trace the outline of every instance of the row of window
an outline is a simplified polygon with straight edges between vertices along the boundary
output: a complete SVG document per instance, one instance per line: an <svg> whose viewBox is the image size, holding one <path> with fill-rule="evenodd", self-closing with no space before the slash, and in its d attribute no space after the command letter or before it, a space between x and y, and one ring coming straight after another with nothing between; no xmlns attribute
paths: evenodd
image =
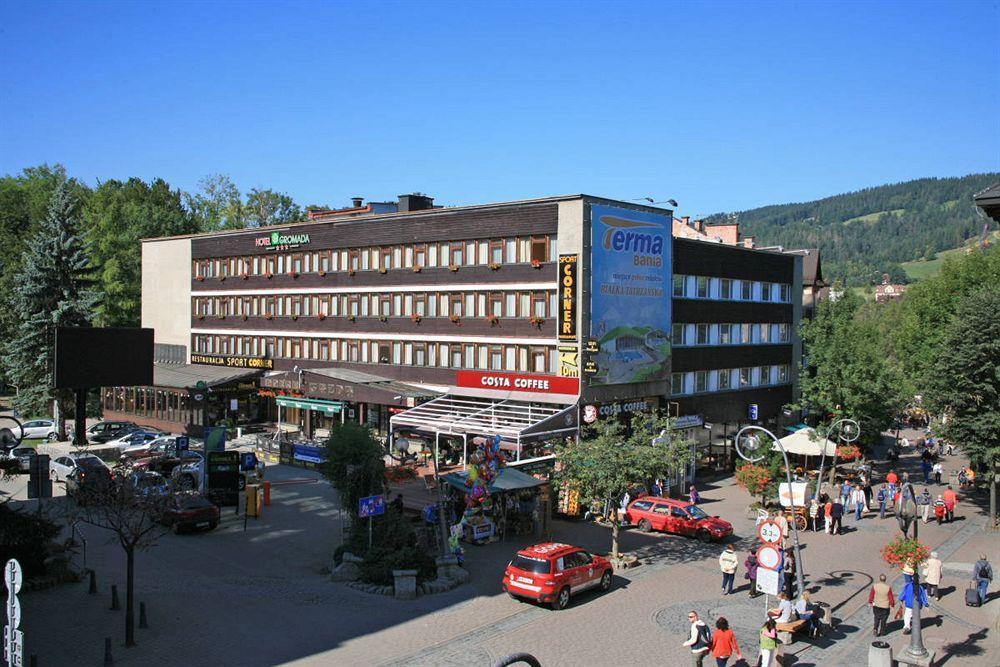
<svg viewBox="0 0 1000 667"><path fill-rule="evenodd" d="M394 269L421 267L473 266L478 265L554 262L558 256L556 240L549 236L532 236L459 242L431 243L350 249L289 252L262 255L194 260L193 273L196 278L209 278L247 275L258 276L279 274L360 271L386 271Z"/></svg>
<svg viewBox="0 0 1000 667"><path fill-rule="evenodd" d="M672 293L674 297L687 298L789 303L791 296L790 284L696 276L674 274L673 278Z"/></svg>
<svg viewBox="0 0 1000 667"><path fill-rule="evenodd" d="M712 392L719 392L763 386L786 384L790 381L789 366L785 364L729 369L696 371L684 373L672 373L671 378L671 395L679 395Z"/></svg>
<svg viewBox="0 0 1000 667"><path fill-rule="evenodd" d="M482 317L495 316L501 318L553 317L557 311L557 294L553 291L513 292L441 292L419 293L371 293L194 297L192 301L194 316L224 316L229 315L255 317L271 316L276 317L344 316L365 317Z"/></svg>
<svg viewBox="0 0 1000 667"><path fill-rule="evenodd" d="M694 324L674 323L672 327L672 346L719 345L736 345L786 343L791 339L789 325L785 323L702 323Z"/></svg>
<svg viewBox="0 0 1000 667"><path fill-rule="evenodd" d="M553 348L542 346L508 345L458 342L452 343L351 340L278 336L244 336L209 334L194 334L193 349L195 353L262 357L277 359L310 360L338 362L385 364L462 369L541 373L552 373L557 367L557 351Z"/></svg>
<svg viewBox="0 0 1000 667"><path fill-rule="evenodd" d="M115 387L102 390L102 404L105 410L138 414L165 421L202 425L202 410L192 408L187 390L175 391L145 387Z"/></svg>

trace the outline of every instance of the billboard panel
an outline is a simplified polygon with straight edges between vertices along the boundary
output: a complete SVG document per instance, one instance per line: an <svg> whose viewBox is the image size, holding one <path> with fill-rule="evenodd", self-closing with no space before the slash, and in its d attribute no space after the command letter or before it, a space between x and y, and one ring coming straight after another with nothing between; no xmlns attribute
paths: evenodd
<svg viewBox="0 0 1000 667"><path fill-rule="evenodd" d="M598 367L590 379L590 386L666 380L669 372L671 315L670 288L671 280L672 218L668 215L596 204L591 206L591 292L590 337L597 340L599 350L589 358Z"/></svg>
<svg viewBox="0 0 1000 667"><path fill-rule="evenodd" d="M117 386L147 386L153 384L153 328L114 328L60 327L56 329L55 345L54 384L55 388L80 389Z"/></svg>

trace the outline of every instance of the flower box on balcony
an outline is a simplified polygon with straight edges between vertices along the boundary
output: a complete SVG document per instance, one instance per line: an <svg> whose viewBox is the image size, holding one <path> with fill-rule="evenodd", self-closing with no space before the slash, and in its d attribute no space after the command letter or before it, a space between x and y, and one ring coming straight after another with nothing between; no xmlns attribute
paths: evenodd
<svg viewBox="0 0 1000 667"><path fill-rule="evenodd" d="M266 279L270 280L273 279L273 273L268 272L266 275Z"/></svg>
<svg viewBox="0 0 1000 667"><path fill-rule="evenodd" d="M224 275L219 276L219 282L223 282L226 280L226 276Z"/></svg>
<svg viewBox="0 0 1000 667"><path fill-rule="evenodd" d="M545 318L538 316L532 316L528 319L530 323L537 328L541 328L545 321Z"/></svg>
<svg viewBox="0 0 1000 667"><path fill-rule="evenodd" d="M290 275L292 279L297 279L299 276L299 272L295 271L291 271Z"/></svg>
<svg viewBox="0 0 1000 667"><path fill-rule="evenodd" d="M265 316L266 321L267 320L271 320L273 319L273 315L271 313L267 313Z"/></svg>
<svg viewBox="0 0 1000 667"><path fill-rule="evenodd" d="M460 316L454 314L449 316L449 320L453 323L458 324L462 321L461 320Z"/></svg>
<svg viewBox="0 0 1000 667"><path fill-rule="evenodd" d="M418 323L422 321L422 316L417 314L413 314L412 316L411 314L411 319L414 323Z"/></svg>
<svg viewBox="0 0 1000 667"><path fill-rule="evenodd" d="M196 276L195 279L199 282L203 282L204 280L204 276Z"/></svg>
<svg viewBox="0 0 1000 667"><path fill-rule="evenodd" d="M327 272L322 270L321 269L318 273L319 276L321 277L325 276Z"/></svg>
<svg viewBox="0 0 1000 667"><path fill-rule="evenodd" d="M200 320L204 320L206 315L200 314L196 316L196 319Z"/></svg>
<svg viewBox="0 0 1000 667"><path fill-rule="evenodd" d="M350 322L355 322L356 320L356 316L354 315L348 315L347 318Z"/></svg>
<svg viewBox="0 0 1000 667"><path fill-rule="evenodd" d="M420 273L422 270L422 266L418 265L414 265L412 270L413 270L414 273Z"/></svg>
<svg viewBox="0 0 1000 667"><path fill-rule="evenodd" d="M380 322L386 322L388 321L388 317L385 315L380 315L378 319L379 319Z"/></svg>
<svg viewBox="0 0 1000 667"><path fill-rule="evenodd" d="M353 277L355 275L356 271L355 269L349 269L347 273L348 273L348 275Z"/></svg>
<svg viewBox="0 0 1000 667"><path fill-rule="evenodd" d="M384 275L385 274L387 273L387 268L383 267L380 267L378 270L379 273Z"/></svg>
<svg viewBox="0 0 1000 667"><path fill-rule="evenodd" d="M542 265L541 261L536 259L532 259L534 260L531 260L531 266L536 269L540 269Z"/></svg>
<svg viewBox="0 0 1000 667"><path fill-rule="evenodd" d="M244 273L241 274L241 277L244 281L248 280L248 274L244 272Z"/></svg>
<svg viewBox="0 0 1000 667"><path fill-rule="evenodd" d="M491 270L496 271L500 269L502 265L499 263L491 263L488 265Z"/></svg>
<svg viewBox="0 0 1000 667"><path fill-rule="evenodd" d="M318 320L322 321L326 319L327 316L325 314L321 313L317 315Z"/></svg>
<svg viewBox="0 0 1000 667"><path fill-rule="evenodd" d="M449 266L449 270L452 272L456 272L459 270L459 266L454 264L453 264Z"/></svg>
<svg viewBox="0 0 1000 667"><path fill-rule="evenodd" d="M485 317L486 321L490 323L491 326L498 326L500 319L498 315L492 314L494 315L489 315Z"/></svg>
<svg viewBox="0 0 1000 667"><path fill-rule="evenodd" d="M299 317L298 315L293 315L295 314L291 315L291 319L294 321L297 321Z"/></svg>

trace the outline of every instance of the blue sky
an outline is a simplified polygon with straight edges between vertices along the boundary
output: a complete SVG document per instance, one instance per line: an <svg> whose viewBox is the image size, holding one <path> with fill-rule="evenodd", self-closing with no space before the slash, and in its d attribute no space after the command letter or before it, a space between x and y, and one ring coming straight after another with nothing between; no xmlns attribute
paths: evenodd
<svg viewBox="0 0 1000 667"><path fill-rule="evenodd" d="M1000 170L1000 9L997 1L796 3L576 2L155 3L11 2L0 3L0 174L45 162L60 162L83 180L159 176L186 190L208 173L227 173L243 188L268 187L287 192L302 204L346 205L353 194L379 200L412 191L428 192L445 204L467 204L579 192L626 199L646 196L680 201L679 213L694 215L809 199L896 180Z"/></svg>

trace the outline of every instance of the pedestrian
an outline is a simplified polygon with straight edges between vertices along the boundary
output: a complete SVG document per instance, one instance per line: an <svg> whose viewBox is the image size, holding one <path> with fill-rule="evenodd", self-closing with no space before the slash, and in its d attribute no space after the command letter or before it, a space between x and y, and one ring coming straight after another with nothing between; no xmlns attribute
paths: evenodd
<svg viewBox="0 0 1000 667"><path fill-rule="evenodd" d="M928 523L929 512L932 505L932 497L927 488L924 488L921 494L916 499L916 504L921 512L922 519L924 524Z"/></svg>
<svg viewBox="0 0 1000 667"><path fill-rule="evenodd" d="M949 456L954 454L955 447L953 442L949 441L948 443L947 441L947 455L950 455Z"/></svg>
<svg viewBox="0 0 1000 667"><path fill-rule="evenodd" d="M787 539L788 539L789 523L787 519L781 511L775 511L773 515L773 521L778 524L781 534L781 545L784 549Z"/></svg>
<svg viewBox="0 0 1000 667"><path fill-rule="evenodd" d="M832 524L831 531L833 534L840 535L842 528L842 519L844 512L844 506L838 500L832 503L831 512Z"/></svg>
<svg viewBox="0 0 1000 667"><path fill-rule="evenodd" d="M864 484L865 504L867 509L872 506L873 496L873 491L870 479L866 478Z"/></svg>
<svg viewBox="0 0 1000 667"><path fill-rule="evenodd" d="M832 522L832 510L833 504L832 500L827 500L824 508L825 528L825 534L831 534Z"/></svg>
<svg viewBox="0 0 1000 667"><path fill-rule="evenodd" d="M808 636L812 637L818 634L820 626L819 618L815 608L811 602L810 593L807 591L803 591L795 606L795 610L800 620L805 620L807 624L807 630Z"/></svg>
<svg viewBox="0 0 1000 667"><path fill-rule="evenodd" d="M933 467L928 458L924 458L921 463L921 469L923 476L924 484L930 484L930 477Z"/></svg>
<svg viewBox="0 0 1000 667"><path fill-rule="evenodd" d="M909 448L910 444L910 442L908 438L904 436L902 440L902 446L904 449Z"/></svg>
<svg viewBox="0 0 1000 667"><path fill-rule="evenodd" d="M783 566L784 589L786 597L789 601L794 598L795 592L795 573L796 567L794 551L786 551L786 555Z"/></svg>
<svg viewBox="0 0 1000 667"><path fill-rule="evenodd" d="M859 486L854 488L852 492L854 504L856 521L860 521L862 517L863 512L867 509L866 504L866 500L863 488Z"/></svg>
<svg viewBox="0 0 1000 667"><path fill-rule="evenodd" d="M914 598L921 609L929 605L926 592L921 586L918 591L914 591L914 583L911 576L905 583L899 599L900 606L905 608L903 616L903 623L904 629L903 634L907 635L911 633L911 626Z"/></svg>
<svg viewBox="0 0 1000 667"><path fill-rule="evenodd" d="M693 667L702 667L704 659L709 651L711 644L711 632L708 627L695 611L688 612L688 620L690 623L690 638L682 645L690 648L692 656L692 663Z"/></svg>
<svg viewBox="0 0 1000 667"><path fill-rule="evenodd" d="M879 507L879 519L885 519L886 508L889 492L886 484L883 484L879 490L876 497Z"/></svg>
<svg viewBox="0 0 1000 667"><path fill-rule="evenodd" d="M938 525L941 525L945 516L946 512L946 505L943 499L940 493L934 503L934 510L935 516L937 520Z"/></svg>
<svg viewBox="0 0 1000 667"><path fill-rule="evenodd" d="M921 575L923 582L926 586L928 595L935 597L936 601L941 601L940 585L942 574L943 564L939 557L937 552L932 552L929 559L924 564L924 569Z"/></svg>
<svg viewBox="0 0 1000 667"><path fill-rule="evenodd" d="M987 590L993 579L993 575L991 566L987 559L986 554L981 554L979 559L975 564L973 572L973 578L976 583L978 589L980 602L981 606L987 602Z"/></svg>
<svg viewBox="0 0 1000 667"><path fill-rule="evenodd" d="M732 544L728 544L719 557L719 562L720 568L723 574L722 585L723 594L728 595L733 593L733 587L736 571L738 567L738 557Z"/></svg>
<svg viewBox="0 0 1000 667"><path fill-rule="evenodd" d="M745 560L744 565L746 571L745 576L749 581L750 584L749 597L754 598L760 594L756 588L756 581L758 566L757 558L755 553L751 551Z"/></svg>
<svg viewBox="0 0 1000 667"><path fill-rule="evenodd" d="M650 495L658 497L662 495L662 488L659 483L659 480L654 480L652 486L651 484L651 488Z"/></svg>
<svg viewBox="0 0 1000 667"><path fill-rule="evenodd" d="M896 489L899 483L899 477L894 470L890 470L886 477L886 482L889 488L890 498L895 497L896 493Z"/></svg>
<svg viewBox="0 0 1000 667"><path fill-rule="evenodd" d="M870 590L868 604L872 607L874 628L873 632L876 637L881 636L885 634L888 617L890 611L895 604L892 588L886 582L886 576L882 573Z"/></svg>
<svg viewBox="0 0 1000 667"><path fill-rule="evenodd" d="M941 484L941 479L943 472L943 465L939 462L934 462L932 469L934 477L934 482L937 486Z"/></svg>
<svg viewBox="0 0 1000 667"><path fill-rule="evenodd" d="M815 497L810 502L808 514L812 531L816 532L819 528L819 505Z"/></svg>
<svg viewBox="0 0 1000 667"><path fill-rule="evenodd" d="M851 493L853 488L849 480L845 480L842 486L840 495L842 504L846 510L849 506L849 502L851 497Z"/></svg>
<svg viewBox="0 0 1000 667"><path fill-rule="evenodd" d="M782 590L778 595L778 607L767 610L768 617L775 619L776 623L786 623L790 621L794 610L787 594Z"/></svg>
<svg viewBox="0 0 1000 667"><path fill-rule="evenodd" d="M734 631L730 629L728 621L725 617L719 617L716 622L716 630L712 638L711 650L716 662L717 667L726 667L729 659L735 653L738 661L743 661L743 656L741 650L736 640Z"/></svg>
<svg viewBox="0 0 1000 667"><path fill-rule="evenodd" d="M689 489L689 497L690 503L694 504L698 504L700 501L700 496L694 485L691 485Z"/></svg>
<svg viewBox="0 0 1000 667"><path fill-rule="evenodd" d="M760 644L760 657L758 664L762 667L771 667L774 663L775 654L777 647L777 635L776 624L773 618L768 618L765 622L761 629L759 638Z"/></svg>
<svg viewBox="0 0 1000 667"><path fill-rule="evenodd" d="M946 521L950 523L954 520L954 514L957 504L957 494L949 484L946 489L943 495L943 499L945 504L946 516Z"/></svg>
<svg viewBox="0 0 1000 667"><path fill-rule="evenodd" d="M402 494L398 494L395 498L391 503L392 508L398 513L402 514L404 505L403 504L403 498Z"/></svg>

